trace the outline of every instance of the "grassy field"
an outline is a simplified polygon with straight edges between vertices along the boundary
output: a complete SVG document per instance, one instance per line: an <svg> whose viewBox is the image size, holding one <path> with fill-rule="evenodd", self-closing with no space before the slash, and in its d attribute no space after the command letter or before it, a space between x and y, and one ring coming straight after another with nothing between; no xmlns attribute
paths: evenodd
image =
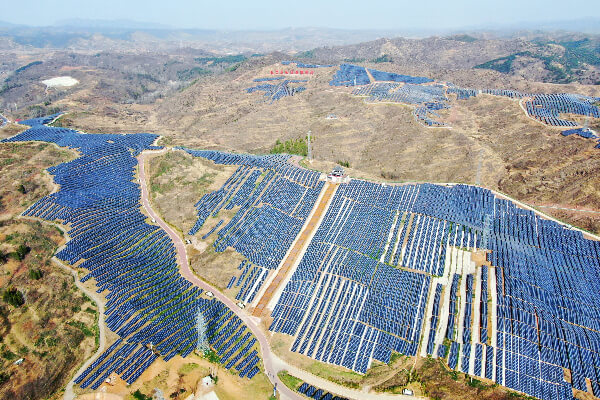
<svg viewBox="0 0 600 400"><path fill-rule="evenodd" d="M165 220L185 235L192 242L187 247L191 268L201 278L224 291L230 298L235 298L236 290L224 290L232 275L237 274L237 266L245 258L230 248L221 253L216 253L212 244L216 237L215 233L205 240L200 239L223 218L225 225L235 214L237 207L232 210L222 210L218 217L209 217L203 227L193 237L187 236L187 232L194 224L197 218L196 211L194 205L204 194L219 189L222 185L234 172L237 167L218 165L200 158L193 157L182 151L173 151L152 158L149 162L149 168L150 189L153 203Z"/></svg>
<svg viewBox="0 0 600 400"><path fill-rule="evenodd" d="M295 391L296 391L303 381L302 380L291 375L286 371L280 371L279 373L278 371L278 376L283 383L289 388Z"/></svg>
<svg viewBox="0 0 600 400"><path fill-rule="evenodd" d="M72 276L55 266L50 260L55 251L64 241L61 231L54 227L34 220L18 218L19 213L51 191L52 185L49 176L41 170L72 158L74 154L46 144L31 143L27 144L0 144L0 174L3 178L0 183L0 289L1 295L0 308L0 365L4 381L0 385L0 399L31 398L57 398L61 396L60 389L71 377L82 362L90 356L96 347L97 313L96 306L75 287ZM24 357L24 361L19 367L13 362Z"/></svg>
<svg viewBox="0 0 600 400"><path fill-rule="evenodd" d="M204 194L219 189L225 180L235 172L236 167L218 165L206 160L192 156L183 151L171 151L151 158L148 163L150 193L153 204L166 221L181 231L187 233L196 221L196 210L194 206Z"/></svg>

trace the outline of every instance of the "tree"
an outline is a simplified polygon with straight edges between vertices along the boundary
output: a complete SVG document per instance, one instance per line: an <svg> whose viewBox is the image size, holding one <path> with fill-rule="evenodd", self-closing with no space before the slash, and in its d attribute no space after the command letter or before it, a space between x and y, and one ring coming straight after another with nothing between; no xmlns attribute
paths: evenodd
<svg viewBox="0 0 600 400"><path fill-rule="evenodd" d="M43 272L39 269L35 268L29 270L29 275L30 279L37 280L41 279L43 275Z"/></svg>
<svg viewBox="0 0 600 400"><path fill-rule="evenodd" d="M30 249L29 247L23 244L22 244L18 246L16 251L15 252L16 257L19 261L23 261L26 255L29 253Z"/></svg>
<svg viewBox="0 0 600 400"><path fill-rule="evenodd" d="M132 394L135 399L138 400L152 400L152 398L151 397L144 394L138 389Z"/></svg>
<svg viewBox="0 0 600 400"><path fill-rule="evenodd" d="M6 290L3 294L3 300L7 303L15 307L19 307L23 305L25 301L24 300L23 294L15 288L14 287Z"/></svg>

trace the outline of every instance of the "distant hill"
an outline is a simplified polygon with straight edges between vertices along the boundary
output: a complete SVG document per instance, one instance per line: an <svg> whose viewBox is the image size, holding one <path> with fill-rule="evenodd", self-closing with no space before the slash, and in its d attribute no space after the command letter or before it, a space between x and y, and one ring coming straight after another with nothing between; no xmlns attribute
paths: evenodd
<svg viewBox="0 0 600 400"><path fill-rule="evenodd" d="M576 82L596 85L600 84L600 39L596 37L591 39L587 37L577 40L564 40L560 41L548 40L536 40L532 42L534 46L532 50L519 52L491 60L475 66L477 68L494 70L506 74L520 75L533 80L556 83L565 83Z"/></svg>
<svg viewBox="0 0 600 400"><path fill-rule="evenodd" d="M275 30L252 30L228 31L204 29L177 29L164 25L124 20L116 21L88 20L63 20L52 26L38 27L24 26L0 23L0 38L10 39L17 44L39 48L58 48L85 49L95 46L95 50L105 50L117 48L125 49L135 43L135 49L144 50L156 50L157 46L161 48L177 48L183 46L204 49L226 54L248 52L260 53L276 51L295 52L309 50L316 47L345 45L385 37L397 36L402 32L387 30L353 30L322 28L290 28ZM102 47L101 43L94 43L90 46L90 41L100 36L118 41L107 47Z"/></svg>
<svg viewBox="0 0 600 400"><path fill-rule="evenodd" d="M363 62L380 63L390 63L414 74L425 73L436 76L447 76L448 71L463 71L475 69L494 71L510 77L523 77L531 81L554 83L568 83L575 82L594 85L600 83L600 35L567 34L563 33L529 33L527 38L522 37L508 38L489 37L485 34L458 34L445 37L432 37L421 39L410 39L404 38L382 39L350 45L318 48L296 54L295 59L303 61L328 64L340 62L359 63Z"/></svg>

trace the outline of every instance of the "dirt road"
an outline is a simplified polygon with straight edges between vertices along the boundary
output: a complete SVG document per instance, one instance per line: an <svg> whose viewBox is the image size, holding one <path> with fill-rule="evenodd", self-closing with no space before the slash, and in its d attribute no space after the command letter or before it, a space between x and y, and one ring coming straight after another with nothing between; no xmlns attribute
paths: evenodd
<svg viewBox="0 0 600 400"><path fill-rule="evenodd" d="M177 252L177 257L181 274L192 283L203 290L212 292L218 300L222 302L229 308L244 322L254 335L260 344L261 354L266 373L269 379L276 387L282 399L303 400L302 396L286 387L277 376L277 372L285 368L279 362L274 360L270 348L267 338L258 325L259 321L243 312L234 302L223 294L216 288L201 280L194 274L190 268L184 243L181 237L167 224L162 219L152 208L150 204L145 169L145 161L147 155L160 153L167 151L163 150L159 152L144 152L138 156L140 182L141 184L141 193L142 205L146 211L169 236L175 245Z"/></svg>

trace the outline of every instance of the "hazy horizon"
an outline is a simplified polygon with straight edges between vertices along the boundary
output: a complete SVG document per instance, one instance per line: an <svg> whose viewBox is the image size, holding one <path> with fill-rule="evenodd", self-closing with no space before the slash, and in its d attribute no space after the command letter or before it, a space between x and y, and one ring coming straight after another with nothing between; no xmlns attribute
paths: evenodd
<svg viewBox="0 0 600 400"><path fill-rule="evenodd" d="M41 0L5 4L0 20L8 23L37 26L50 26L66 20L113 21L133 22L150 27L178 29L243 30L275 30L289 28L307 28L311 27L339 29L405 31L415 30L440 31L504 26L508 27L530 24L532 30L554 22L593 18L600 18L600 8L594 0L572 0L566 9L563 2L535 0L525 2L510 0L491 5L479 1L469 0L451 2L439 0L432 0L425 6L420 2L412 2L375 0L366 3L350 4L341 0L333 0L326 3L309 0L295 3L267 0L251 2L235 0L211 3L180 0L163 1L151 0L131 0L126 2L113 0L83 3L72 0L58 0L50 4Z"/></svg>

